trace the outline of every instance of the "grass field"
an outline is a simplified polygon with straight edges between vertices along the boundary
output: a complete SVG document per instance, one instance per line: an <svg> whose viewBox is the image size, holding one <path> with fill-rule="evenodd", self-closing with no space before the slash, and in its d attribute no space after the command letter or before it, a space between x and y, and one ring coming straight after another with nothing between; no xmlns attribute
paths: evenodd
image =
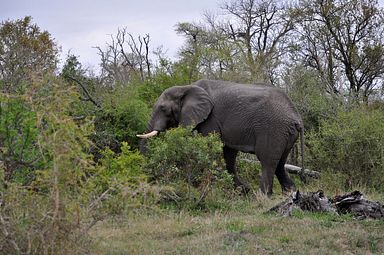
<svg viewBox="0 0 384 255"><path fill-rule="evenodd" d="M282 217L264 212L283 199L280 195L270 199L261 196L256 196L252 198L240 198L234 201L230 201L227 209L214 210L207 212L202 212L165 209L136 208L131 210L123 216L99 222L90 233L94 248L93 254L254 254L384 254L384 220L372 220L358 221L347 215L339 216L335 215L295 211L293 217Z"/></svg>

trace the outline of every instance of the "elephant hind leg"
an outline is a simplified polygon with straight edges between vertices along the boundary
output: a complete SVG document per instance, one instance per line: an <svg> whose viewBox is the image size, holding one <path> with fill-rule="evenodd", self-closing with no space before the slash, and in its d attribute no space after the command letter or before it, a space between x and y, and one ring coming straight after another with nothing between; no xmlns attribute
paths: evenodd
<svg viewBox="0 0 384 255"><path fill-rule="evenodd" d="M276 168L278 164L278 161L270 160L262 160L261 158L260 162L261 160L262 171L260 179L260 188L263 193L269 195L267 196L271 196L273 192L273 180L275 173Z"/></svg>
<svg viewBox="0 0 384 255"><path fill-rule="evenodd" d="M284 167L287 160L289 154L294 145L296 140L297 140L299 133L295 132L290 138L287 143L287 145L281 157L276 169L276 175L282 188L283 193L288 193L295 190L295 186L293 181L292 181Z"/></svg>
<svg viewBox="0 0 384 255"><path fill-rule="evenodd" d="M288 193L296 189L294 183L289 176L284 166L286 162L287 158L289 154L290 148L283 153L283 154L277 166L276 171L275 173L278 179L282 189L283 194L286 193Z"/></svg>
<svg viewBox="0 0 384 255"><path fill-rule="evenodd" d="M272 139L268 139L270 136L264 136L262 140L260 137L258 141L259 143L256 148L255 153L261 164L261 173L259 185L261 192L269 196L271 196L273 192L273 180L279 162L284 149L278 146L280 142Z"/></svg>
<svg viewBox="0 0 384 255"><path fill-rule="evenodd" d="M247 194L250 190L249 186L242 181L241 180L238 175L236 169L236 159L238 152L238 151L229 147L225 146L224 146L223 150L225 162L226 162L226 168L229 173L233 175L233 178L235 187L240 187L242 192L242 193Z"/></svg>

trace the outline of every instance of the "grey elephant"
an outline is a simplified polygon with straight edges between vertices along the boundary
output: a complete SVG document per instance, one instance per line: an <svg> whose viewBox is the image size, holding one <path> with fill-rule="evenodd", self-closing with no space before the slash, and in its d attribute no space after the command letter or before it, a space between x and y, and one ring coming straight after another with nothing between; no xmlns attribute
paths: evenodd
<svg viewBox="0 0 384 255"><path fill-rule="evenodd" d="M148 125L147 133L137 136L141 138L150 138L167 129L178 126L194 126L196 130L204 135L213 132L219 133L224 145L223 150L227 169L233 176L235 185L242 187L245 192L249 190L247 184L243 183L238 176L235 165L238 151L255 154L261 163L262 169L260 184L261 191L268 195L272 195L273 178L276 174L284 193L296 189L284 167L289 153L300 133L303 147L303 122L293 103L283 91L277 88L263 84L239 84L225 81L205 80L200 80L190 85L172 87L165 90L158 99L153 108L152 116Z"/></svg>

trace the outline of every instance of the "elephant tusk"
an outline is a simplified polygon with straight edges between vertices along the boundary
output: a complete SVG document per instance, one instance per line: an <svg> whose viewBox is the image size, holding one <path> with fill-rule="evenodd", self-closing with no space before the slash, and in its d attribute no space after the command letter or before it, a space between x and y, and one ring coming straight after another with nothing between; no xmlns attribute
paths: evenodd
<svg viewBox="0 0 384 255"><path fill-rule="evenodd" d="M140 135L136 135L137 137L145 139L150 138L157 135L159 132L160 131L155 130L153 131L152 132Z"/></svg>

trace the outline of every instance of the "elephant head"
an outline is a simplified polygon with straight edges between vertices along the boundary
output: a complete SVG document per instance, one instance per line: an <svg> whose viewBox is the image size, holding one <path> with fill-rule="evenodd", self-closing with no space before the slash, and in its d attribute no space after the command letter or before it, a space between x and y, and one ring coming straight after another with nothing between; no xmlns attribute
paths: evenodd
<svg viewBox="0 0 384 255"><path fill-rule="evenodd" d="M164 131L167 129L179 126L195 126L207 119L213 107L213 104L211 98L205 90L195 85L189 85L187 86L175 86L165 90L158 99L153 108L152 116L149 122L146 134L138 135L136 136L140 138L149 138L156 135L160 132Z"/></svg>

